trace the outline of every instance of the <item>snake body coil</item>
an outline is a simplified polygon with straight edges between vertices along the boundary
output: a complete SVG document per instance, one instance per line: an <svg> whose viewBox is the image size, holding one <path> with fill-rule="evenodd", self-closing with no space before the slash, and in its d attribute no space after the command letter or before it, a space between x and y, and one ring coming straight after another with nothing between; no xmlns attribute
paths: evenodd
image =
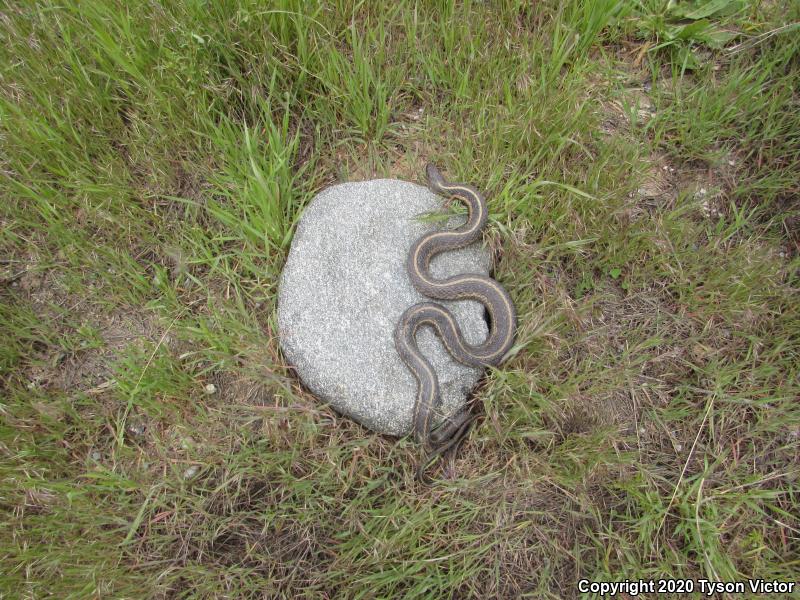
<svg viewBox="0 0 800 600"><path fill-rule="evenodd" d="M407 269L413 285L421 293L436 300L476 300L485 306L490 316L490 331L482 344L469 344L464 338L460 328L451 312L440 304L425 302L413 305L403 313L395 330L395 345L402 359L418 381L418 392L413 412L413 432L416 440L424 445L427 457L420 466L418 476L422 479L423 471L433 458L459 443L473 419L465 410L431 433L431 425L433 414L439 403L439 388L437 376L430 363L420 352L416 342L416 333L422 325L432 326L454 359L466 365L476 367L494 366L500 363L513 344L516 325L516 313L508 293L497 281L479 274L467 273L440 280L432 278L429 269L431 259L439 253L464 247L479 239L487 220L487 205L481 194L471 186L446 182L434 165L428 164L426 171L429 188L437 194L457 197L466 203L468 210L467 222L454 230L429 233L418 239L412 247L407 259Z"/></svg>

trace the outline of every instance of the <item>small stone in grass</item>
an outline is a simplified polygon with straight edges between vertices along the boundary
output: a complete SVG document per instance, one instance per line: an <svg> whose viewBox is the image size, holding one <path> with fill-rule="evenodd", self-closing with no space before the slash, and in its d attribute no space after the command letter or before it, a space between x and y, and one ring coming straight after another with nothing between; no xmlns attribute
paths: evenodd
<svg viewBox="0 0 800 600"><path fill-rule="evenodd" d="M134 436L141 437L145 432L145 425L139 422L134 422L128 425L128 432Z"/></svg>
<svg viewBox="0 0 800 600"><path fill-rule="evenodd" d="M192 465L184 471L183 475L184 479L190 479L194 477L199 471L199 467L196 465Z"/></svg>
<svg viewBox="0 0 800 600"><path fill-rule="evenodd" d="M209 383L205 385L204 390L206 394L211 395L215 394L217 390L216 386L212 383Z"/></svg>
<svg viewBox="0 0 800 600"><path fill-rule="evenodd" d="M279 287L277 316L281 348L305 384L322 401L376 432L402 436L412 430L413 411L417 394L417 381L397 353L393 332L403 312L414 304L431 300L414 289L406 265L411 247L421 235L443 229L452 229L463 222L463 217L436 223L419 218L443 210L444 199L423 186L400 180L380 179L338 184L320 192L307 207L296 229ZM435 423L461 410L483 370L456 363L432 330L426 327L417 336L420 351L430 362L440 383L440 403ZM469 247L436 255L430 264L433 277L440 279L465 273L490 274L490 255L479 242ZM487 328L484 306L473 300L441 302L452 311L468 342L476 345L486 338Z"/></svg>

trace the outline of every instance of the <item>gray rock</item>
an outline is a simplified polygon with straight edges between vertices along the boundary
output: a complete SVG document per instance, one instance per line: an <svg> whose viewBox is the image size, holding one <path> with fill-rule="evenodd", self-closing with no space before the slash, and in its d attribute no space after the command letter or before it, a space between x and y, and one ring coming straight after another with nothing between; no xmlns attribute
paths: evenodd
<svg viewBox="0 0 800 600"><path fill-rule="evenodd" d="M416 381L394 348L393 331L404 309L425 299L412 286L406 270L406 258L411 246L422 234L445 226L420 221L421 216L442 209L443 199L422 186L399 180L384 179L335 185L319 193L308 206L299 222L281 279L278 300L279 342L288 361L295 366L300 378L315 395L341 413L378 432L393 435L408 434L417 390ZM418 333L419 348L432 363L438 375L442 394L441 415L450 416L463 406L482 370L463 366L452 359L431 329L425 328ZM430 270L438 278L466 272L489 274L490 256L479 244L435 257ZM474 301L442 302L454 312L468 342L481 343L488 332L482 305ZM445 227L452 228L464 220L455 216Z"/></svg>

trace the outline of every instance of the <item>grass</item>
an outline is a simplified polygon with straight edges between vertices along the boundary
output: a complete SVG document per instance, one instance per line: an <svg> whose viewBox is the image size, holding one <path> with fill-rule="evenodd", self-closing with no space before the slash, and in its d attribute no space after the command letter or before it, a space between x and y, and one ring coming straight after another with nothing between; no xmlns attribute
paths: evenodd
<svg viewBox="0 0 800 600"><path fill-rule="evenodd" d="M800 453L798 274L800 143L798 7L792 2L729 2L689 30L668 3L596 1L358 3L297 1L129 4L100 0L85 3L21 2L0 12L1 275L0 286L0 508L0 595L11 597L574 597L578 581L684 577L723 580L795 579L800 565L798 461ZM488 375L476 395L486 413L455 461L455 472L430 490L413 483L414 443L375 435L321 405L300 387L278 350L274 313L277 281L300 213L317 191L337 181L387 176L420 181L427 159L488 192L491 214L488 242L500 252L495 274L515 298L520 324L514 358Z"/></svg>

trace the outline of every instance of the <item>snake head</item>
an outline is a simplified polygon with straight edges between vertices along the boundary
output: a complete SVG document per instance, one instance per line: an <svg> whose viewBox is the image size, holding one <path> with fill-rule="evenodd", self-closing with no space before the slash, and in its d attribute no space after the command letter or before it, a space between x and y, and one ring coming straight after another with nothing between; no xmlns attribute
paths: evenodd
<svg viewBox="0 0 800 600"><path fill-rule="evenodd" d="M429 187L435 192L440 190L445 181L443 177L437 168L432 163L428 163L426 167L426 174L428 182Z"/></svg>

